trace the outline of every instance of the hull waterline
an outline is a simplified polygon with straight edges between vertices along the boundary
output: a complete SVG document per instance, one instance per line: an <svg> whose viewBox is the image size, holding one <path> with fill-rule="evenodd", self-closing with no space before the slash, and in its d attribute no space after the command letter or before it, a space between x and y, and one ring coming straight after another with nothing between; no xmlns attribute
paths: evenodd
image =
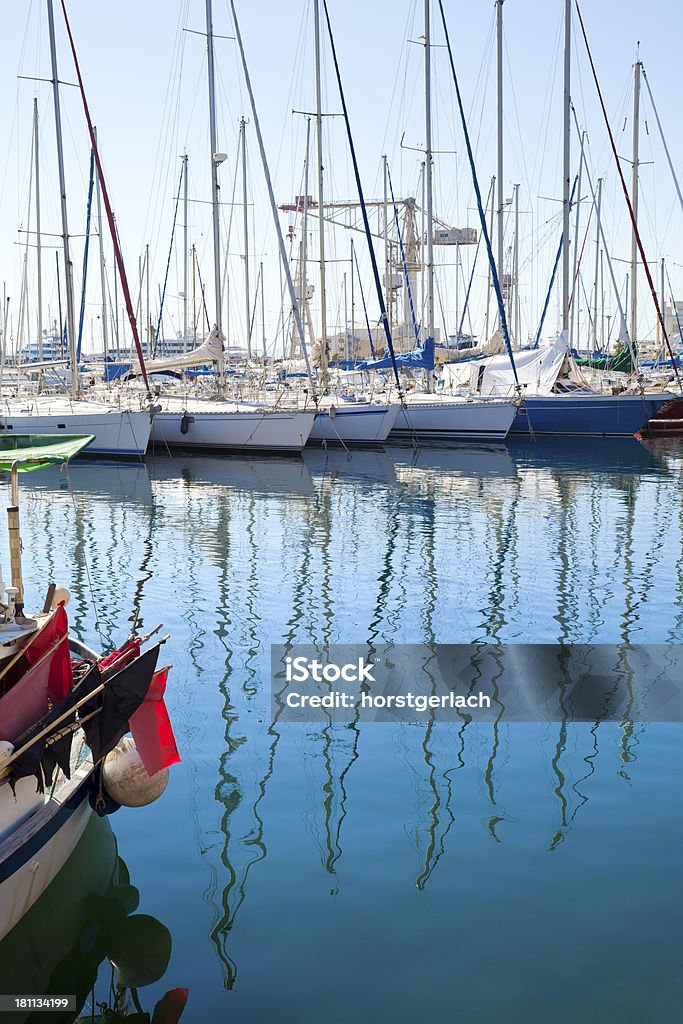
<svg viewBox="0 0 683 1024"><path fill-rule="evenodd" d="M308 440L314 420L314 412L265 411L256 409L223 410L218 402L213 409L191 405L186 409L165 407L155 415L152 427L151 440L155 447L193 449L208 451L252 452L285 454L300 453Z"/></svg>
<svg viewBox="0 0 683 1024"><path fill-rule="evenodd" d="M452 442L499 442L505 440L516 414L515 403L500 401L472 401L452 402L426 399L418 401L408 401L405 407L400 410L395 426L390 435L391 440L447 443Z"/></svg>
<svg viewBox="0 0 683 1024"><path fill-rule="evenodd" d="M132 458L145 456L151 429L150 414L145 411L121 410L115 407L92 403L64 402L28 403L22 406L20 402L4 402L0 407L0 431L9 431L13 433L66 435L73 434L93 434L95 439L83 455Z"/></svg>
<svg viewBox="0 0 683 1024"><path fill-rule="evenodd" d="M509 434L516 436L552 435L563 436L633 436L657 413L669 396L551 395L525 398L523 405L519 408Z"/></svg>
<svg viewBox="0 0 683 1024"><path fill-rule="evenodd" d="M340 445L339 446L377 448L383 446L397 421L400 410L399 404L381 405L370 404L356 406L337 405L329 409L324 408L317 413L309 439L309 444Z"/></svg>

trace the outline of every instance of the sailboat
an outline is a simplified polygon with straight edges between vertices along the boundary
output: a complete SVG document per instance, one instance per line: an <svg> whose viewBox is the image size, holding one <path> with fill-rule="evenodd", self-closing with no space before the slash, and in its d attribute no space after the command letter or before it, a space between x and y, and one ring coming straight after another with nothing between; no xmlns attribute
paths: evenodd
<svg viewBox="0 0 683 1024"><path fill-rule="evenodd" d="M0 471L11 471L11 505L8 509L11 586L0 581L0 940L9 934L65 864L84 831L93 812L106 813L122 803L137 807L155 800L167 786L169 765L179 760L163 699L168 669L156 670L163 639L142 650L157 630L144 637L132 635L122 646L103 657L69 635L66 607L69 593L50 582L41 612L30 616L25 613L25 592L22 572L18 473L66 463L93 442L92 436L0 436ZM136 740L123 737L131 729Z"/></svg>
<svg viewBox="0 0 683 1024"><path fill-rule="evenodd" d="M308 440L315 418L315 411L273 407L266 403L234 401L225 397L223 333L221 328L222 316L221 254L218 168L227 157L218 151L216 118L213 21L211 0L206 1L206 24L212 192L213 252L216 319L210 338L217 349L214 357L218 395L212 398L204 398L190 390L182 394L160 391L151 432L152 443L164 449L173 447L218 451L255 451L280 454L300 453ZM154 372L155 365L152 361L149 371Z"/></svg>
<svg viewBox="0 0 683 1024"><path fill-rule="evenodd" d="M433 261L434 225L432 191L431 45L430 0L424 0L426 165L425 170L427 230L427 324L425 340L416 352L397 357L394 353L385 305L372 244L348 114L327 10L328 28L349 142L366 228L379 302L388 343L388 353L383 359L364 364L367 369L393 368L398 392L391 392L391 397L400 402L400 410L389 439L407 439L413 441L503 441L516 415L516 404L509 400L447 397L434 393L434 343L435 327L434 304L434 265ZM398 365L414 365L413 358L420 359L426 355L432 367L427 369L428 385L426 393L411 392L405 395L399 382Z"/></svg>
<svg viewBox="0 0 683 1024"><path fill-rule="evenodd" d="M70 396L58 395L8 394L6 387L0 401L0 431L59 434L92 434L94 439L87 454L130 457L144 455L150 435L152 414L148 403L140 403L119 407L110 403L83 400L76 348L74 304L73 269L71 261L63 151L59 86L52 0L47 0L47 7L60 193L66 292L67 322L71 377L71 392ZM39 191L36 187L36 209L38 280L41 276ZM34 151L36 183L39 179L37 111L34 111ZM42 311L39 307L38 321L40 326ZM40 308L41 290L39 286L38 303ZM4 350L0 357L4 360Z"/></svg>
<svg viewBox="0 0 683 1024"><path fill-rule="evenodd" d="M572 200L570 167L571 145L571 0L565 0L563 166L563 223L561 248L562 262L562 331L554 342L516 355L514 370L500 355L447 366L444 370L445 388L473 387L482 395L509 395L516 391L521 400L510 431L511 435L533 437L537 435L566 436L630 436L642 429L674 395L661 392L642 392L639 386L634 393L599 393L593 390L578 369L571 353L570 318L570 216ZM634 145L633 228L632 259L632 329L630 337L615 281L614 288L620 314L622 334L630 349L635 336L636 314L635 270L639 242L635 217L637 206L637 98L639 66L636 64L634 90ZM500 50L502 25L502 3L498 0L498 39ZM501 141L500 81L499 83L499 162ZM502 250L502 227L499 222L499 255ZM598 230L602 235L603 227L598 214Z"/></svg>

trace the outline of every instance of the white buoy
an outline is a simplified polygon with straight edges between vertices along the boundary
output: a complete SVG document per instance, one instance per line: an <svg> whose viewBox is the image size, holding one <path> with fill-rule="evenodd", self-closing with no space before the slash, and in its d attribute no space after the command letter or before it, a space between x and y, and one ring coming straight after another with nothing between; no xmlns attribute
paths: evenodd
<svg viewBox="0 0 683 1024"><path fill-rule="evenodd" d="M61 603L63 602L65 606L68 605L70 598L70 593L67 588L60 585L57 585L52 598L51 606L54 610Z"/></svg>
<svg viewBox="0 0 683 1024"><path fill-rule="evenodd" d="M166 767L152 776L148 775L134 741L131 737L124 737L105 758L102 767L102 780L104 787L111 798L122 806L133 807L146 806L160 797L166 788L169 778L169 771Z"/></svg>

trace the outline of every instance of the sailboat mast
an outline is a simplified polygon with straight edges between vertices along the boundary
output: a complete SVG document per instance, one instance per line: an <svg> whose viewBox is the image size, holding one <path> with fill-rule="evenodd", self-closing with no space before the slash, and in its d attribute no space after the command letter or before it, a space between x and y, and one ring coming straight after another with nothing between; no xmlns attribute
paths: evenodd
<svg viewBox="0 0 683 1024"><path fill-rule="evenodd" d="M183 211L184 228L183 235L184 254L183 259L183 350L188 351L188 298L189 274L188 229L188 207L189 203L188 190L188 155L186 152L183 157L183 180L184 184Z"/></svg>
<svg viewBox="0 0 683 1024"><path fill-rule="evenodd" d="M521 349L520 324L519 270L519 184L514 184L514 203L515 235L513 265L514 293L514 306L512 311L514 315L514 341L516 349Z"/></svg>
<svg viewBox="0 0 683 1024"><path fill-rule="evenodd" d="M38 340L38 361L43 362L43 335L42 312L42 266L41 243L40 194L39 145L38 102L34 96L34 116L33 120L34 136L35 182L36 222L36 246L37 268L37 318Z"/></svg>
<svg viewBox="0 0 683 1024"><path fill-rule="evenodd" d="M504 155L503 136L503 15L502 11L504 0L496 0L497 16L497 33L496 37L497 57L497 196L497 264L499 277L503 280L504 265L504 198L503 159Z"/></svg>
<svg viewBox="0 0 683 1024"><path fill-rule="evenodd" d="M96 203L98 227L100 266L101 304L101 312L103 335L103 342L104 358L107 359L109 352L109 330L106 297L106 281L104 247L104 241L102 225L101 196L100 179L99 174L96 169L95 181L96 191ZM97 137L97 130L94 126L93 131L96 141Z"/></svg>
<svg viewBox="0 0 683 1024"><path fill-rule="evenodd" d="M587 132L583 131L580 136L580 146L579 167L578 171L575 210L574 245L571 278L571 306L569 340L570 347L579 346L581 333L579 320L580 316L580 283L578 278L580 241L579 234L580 226L582 175L584 163L584 146Z"/></svg>
<svg viewBox="0 0 683 1024"><path fill-rule="evenodd" d="M147 350L147 354L151 359L152 353L152 349L153 343L151 330L150 287L149 252L149 244L146 244L145 251L145 266L146 288L146 328Z"/></svg>
<svg viewBox="0 0 683 1024"><path fill-rule="evenodd" d="M320 33L320 17L319 0L314 0L314 34L315 68L316 116L317 142L318 187L319 233L320 280L321 324L321 385L325 385L327 378L328 354L326 307L325 239L324 226L324 216L322 130L321 72Z"/></svg>
<svg viewBox="0 0 683 1024"><path fill-rule="evenodd" d="M67 325L71 372L72 392L75 398L79 396L80 388L76 349L73 279L73 267L70 256L67 206L63 152L60 101L54 23L53 0L47 0L47 6L52 75L53 95L61 205L62 231L65 271L65 282L67 313Z"/></svg>
<svg viewBox="0 0 683 1024"><path fill-rule="evenodd" d="M593 353L597 351L598 323L598 299L600 260L600 228L601 206L602 183L603 179L599 178L597 182L597 193L595 206L597 227L596 228L594 294L593 314L592 337L592 345Z"/></svg>
<svg viewBox="0 0 683 1024"><path fill-rule="evenodd" d="M639 194L639 121L641 72L642 64L638 59L634 65L633 110L632 139L632 177L631 200L634 220L632 233L631 252L631 306L630 313L632 342L635 350L638 341L637 328L637 299L638 244L636 232L638 217Z"/></svg>
<svg viewBox="0 0 683 1024"><path fill-rule="evenodd" d="M570 180L571 142L571 0L565 0L564 74L564 108L563 131L563 235L562 258L562 331L568 331L569 325L570 263L570 202L571 184Z"/></svg>
<svg viewBox="0 0 683 1024"><path fill-rule="evenodd" d="M431 41L430 0L424 1L425 62L425 135L426 149L425 154L426 214L427 292L427 337L434 339L434 275L433 252L433 203L432 180L432 129L431 106Z"/></svg>
<svg viewBox="0 0 683 1024"><path fill-rule="evenodd" d="M384 271L385 299L388 311L390 330L392 326L392 297L393 293L390 280L389 231L388 200L388 171L387 156L383 155L382 159L383 165L383 220L384 242Z"/></svg>
<svg viewBox="0 0 683 1024"><path fill-rule="evenodd" d="M244 269L245 291L245 322L247 357L251 360L251 315L249 269L248 207L247 173L246 138L246 121L244 117L240 120L240 130L242 157L243 185L243 223L244 245Z"/></svg>
<svg viewBox="0 0 683 1024"><path fill-rule="evenodd" d="M215 99L215 78L212 9L212 0L206 0L206 21L209 106L212 191L213 241L216 327L220 333L222 318L221 312L220 225L218 168L224 157L217 150L216 108ZM222 345L221 346L218 362L219 389L222 394L224 387L224 365Z"/></svg>
<svg viewBox="0 0 683 1024"><path fill-rule="evenodd" d="M665 317L665 260L662 256L660 268L661 269L660 290L660 304L662 312L662 316ZM661 326L658 321L658 334L660 335L659 344L663 349L661 334Z"/></svg>
<svg viewBox="0 0 683 1024"><path fill-rule="evenodd" d="M315 341L312 325L310 306L308 298L308 281L307 277L308 257L308 213L310 149L310 138L311 118L308 116L306 127L306 150L304 180L303 221L301 256L302 267L300 276L301 284L301 290L298 301L304 310L305 324L308 328L310 341L312 347Z"/></svg>

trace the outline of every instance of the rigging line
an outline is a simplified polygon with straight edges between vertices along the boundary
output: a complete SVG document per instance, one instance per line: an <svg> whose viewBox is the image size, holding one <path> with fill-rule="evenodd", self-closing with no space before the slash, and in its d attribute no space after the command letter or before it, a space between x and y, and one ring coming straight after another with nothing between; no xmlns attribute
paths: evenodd
<svg viewBox="0 0 683 1024"><path fill-rule="evenodd" d="M542 331L547 313L558 267L563 248L564 238L562 233L560 239L552 271L549 285L544 304L533 348L538 348ZM569 211L571 212L574 197L578 181L578 174L574 180L569 202Z"/></svg>
<svg viewBox="0 0 683 1024"><path fill-rule="evenodd" d="M577 12L587 53L598 95L618 172L630 217L635 238L663 336L666 342L677 383L681 388L682 384L673 351L670 344L662 311L660 307L651 273L646 257L633 208L619 158L592 56L578 0L575 0Z"/></svg>
<svg viewBox="0 0 683 1024"><path fill-rule="evenodd" d="M568 310L570 310L573 302L577 282L579 279L581 264L583 257L594 210L595 208L595 202L591 206L582 244L572 284L572 291L568 303ZM580 198L576 201L580 203Z"/></svg>
<svg viewBox="0 0 683 1024"><path fill-rule="evenodd" d="M185 168L184 165L181 169L178 186L168 254L165 273L162 290L160 298L159 312L157 321L156 334L154 339L153 354L156 355L157 346L160 335L164 304L171 260L173 252L173 246L183 177Z"/></svg>
<svg viewBox="0 0 683 1024"><path fill-rule="evenodd" d="M113 243L115 257L118 268L125 299L128 316L144 382L151 401L151 393L148 379L134 311L120 245L118 241L115 224L107 187L105 182L99 153L85 93L81 73L71 29L66 10L65 0L60 0L70 45L85 115L97 168L100 183L102 198L104 202Z"/></svg>
<svg viewBox="0 0 683 1024"><path fill-rule="evenodd" d="M262 264L261 262L255 285L253 306L250 319L249 332L250 339L252 337L256 320L256 313L259 294L259 288L262 287ZM263 354L265 358L265 352Z"/></svg>
<svg viewBox="0 0 683 1024"><path fill-rule="evenodd" d="M443 0L438 0L449 58L464 135L475 191L482 232L484 236L499 313L501 328L507 353L510 360L517 390L520 386L509 335L506 312L498 272L493 255L488 229L486 214L483 207L481 193L462 101L443 5Z"/></svg>
<svg viewBox="0 0 683 1024"><path fill-rule="evenodd" d="M365 203L357 159L352 137L348 113L335 46L327 4L327 0L323 0L323 4L332 54L344 117L357 187L363 215L363 219L375 284L380 308L381 320L389 350L399 395L402 398L401 383L396 362L392 338L386 310L377 261L372 240L367 210Z"/></svg>
<svg viewBox="0 0 683 1024"><path fill-rule="evenodd" d="M395 224L398 238L406 288L408 293L410 311L416 343L419 345L419 332L417 323L413 298L409 277L405 252L402 235L399 222L397 209L389 167L387 163L387 175L394 215Z"/></svg>
<svg viewBox="0 0 683 1024"><path fill-rule="evenodd" d="M171 162L170 154L173 147L174 130L177 134L180 111L180 84L184 64L185 48L185 34L184 29L187 23L189 0L181 0L176 26L174 47L169 64L169 69L155 154L155 158L151 181L151 191L155 201L148 204L143 228L142 237L158 237L161 225L160 199L166 192ZM161 167L167 169L163 183ZM171 113L175 95L175 116ZM158 175L159 185L155 187Z"/></svg>
<svg viewBox="0 0 683 1024"><path fill-rule="evenodd" d="M673 291L669 276L668 268L665 267L665 272L670 294L671 296L672 307L674 311L676 319L681 343L683 344L683 328L679 317L678 306L673 297Z"/></svg>
<svg viewBox="0 0 683 1024"><path fill-rule="evenodd" d="M507 36L503 32L503 44L504 48L510 87L518 134L518 139L522 144L519 152L515 145L515 154L518 160L521 153L521 160L524 170L524 178L527 183L531 180L528 170L526 159L526 155L519 117L519 113L514 84L514 77L512 73L510 58L507 43ZM509 135L510 141L512 141L511 133Z"/></svg>
<svg viewBox="0 0 683 1024"><path fill-rule="evenodd" d="M655 117L658 129L667 160L681 208L683 211L683 196L679 182L673 164L669 149L664 134L663 129L657 108L655 104L652 92L646 72L644 67L641 67L642 75L645 81L650 100Z"/></svg>
<svg viewBox="0 0 683 1024"><path fill-rule="evenodd" d="M436 276L435 279L437 295L444 333L446 336L446 346L448 349L448 327L444 308L443 304L441 288L438 276Z"/></svg>
<svg viewBox="0 0 683 1024"><path fill-rule="evenodd" d="M207 331L210 323L206 302L204 282L203 284L200 270L199 261L196 261L196 267L200 288L203 310L207 326Z"/></svg>
<svg viewBox="0 0 683 1024"><path fill-rule="evenodd" d="M461 335L465 317L468 308L471 291L476 269L476 266L481 244L481 232L479 234L470 276L467 288L460 322L457 327L458 335ZM492 196L494 185L492 180L489 187L489 192L487 197L485 210L488 210L488 205ZM470 329L471 327L471 317L470 319ZM456 275L457 273L457 265L456 267Z"/></svg>
<svg viewBox="0 0 683 1024"><path fill-rule="evenodd" d="M384 132L381 142L380 153L386 153L386 145L395 103L397 103L397 96L401 71L403 68L403 85L401 95L401 103L404 102L407 80L408 39L411 34L411 25L415 15L415 0L411 9L409 5L408 13L403 32L403 41L396 65L396 72L393 83L391 98L388 105L384 128ZM373 193L378 194L382 172L382 161L378 164L373 186ZM394 130L391 135L395 139L398 133Z"/></svg>
<svg viewBox="0 0 683 1024"><path fill-rule="evenodd" d="M293 281L289 261L284 242L266 154L245 54L235 7L234 0L229 0L244 75L257 137L264 175L266 182L274 225L276 230L281 261L284 269L296 324L306 365L308 379L315 399L316 393L296 292Z"/></svg>
<svg viewBox="0 0 683 1024"><path fill-rule="evenodd" d="M84 246L82 278L81 298L77 342L76 357L78 363L80 361L81 355L83 327L85 311L86 288L90 233L92 206L92 200L94 181L94 154L91 149L90 164L90 171L87 204L85 241Z"/></svg>
<svg viewBox="0 0 683 1024"><path fill-rule="evenodd" d="M637 362L635 350L628 329L621 299L621 292L616 280L612 261L606 239L602 214L598 221L598 226L603 248L606 258L608 270L610 276L619 314L619 338L626 341L635 367ZM589 166L586 162L584 166L593 201L596 202L596 198ZM572 111L577 135L580 135L580 129L575 109L572 104Z"/></svg>
<svg viewBox="0 0 683 1024"><path fill-rule="evenodd" d="M367 308L360 270L356 251L354 246L353 254L357 272L360 291L368 334L371 355L374 360L376 357L372 336Z"/></svg>

